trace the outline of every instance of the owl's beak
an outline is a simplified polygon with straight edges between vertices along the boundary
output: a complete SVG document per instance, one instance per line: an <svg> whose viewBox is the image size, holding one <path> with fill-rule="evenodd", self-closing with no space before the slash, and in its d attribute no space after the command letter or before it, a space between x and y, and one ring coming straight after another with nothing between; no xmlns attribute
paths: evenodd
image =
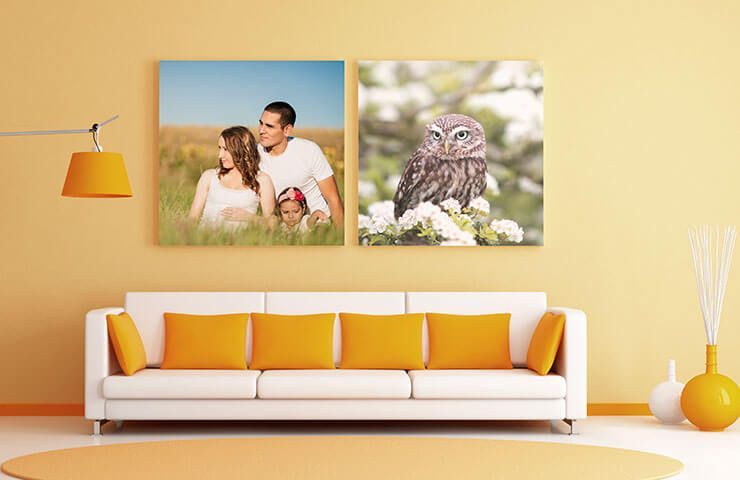
<svg viewBox="0 0 740 480"><path fill-rule="evenodd" d="M444 146L445 154L448 154L449 152L449 142L446 140L445 139Z"/></svg>

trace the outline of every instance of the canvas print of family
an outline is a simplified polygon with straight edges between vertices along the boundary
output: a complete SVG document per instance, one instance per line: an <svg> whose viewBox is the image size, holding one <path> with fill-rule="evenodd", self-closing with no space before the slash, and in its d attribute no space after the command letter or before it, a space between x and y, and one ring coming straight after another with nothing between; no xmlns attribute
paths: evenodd
<svg viewBox="0 0 740 480"><path fill-rule="evenodd" d="M544 127L543 104L543 69L541 63L530 61L459 62L455 61L360 61L358 71L359 152L358 191L358 240L361 245L431 245L456 246L543 245L543 149Z"/></svg>
<svg viewBox="0 0 740 480"><path fill-rule="evenodd" d="M160 65L160 136L159 241L166 245L343 245L344 205L344 62L260 62L162 61Z"/></svg>

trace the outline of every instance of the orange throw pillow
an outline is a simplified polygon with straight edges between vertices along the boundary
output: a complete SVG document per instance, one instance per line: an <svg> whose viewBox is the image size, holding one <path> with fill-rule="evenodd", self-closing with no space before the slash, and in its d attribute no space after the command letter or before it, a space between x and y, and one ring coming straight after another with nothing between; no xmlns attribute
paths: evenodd
<svg viewBox="0 0 740 480"><path fill-rule="evenodd" d="M246 331L248 314L196 315L173 313L164 313L165 323L165 351L161 369L246 369Z"/></svg>
<svg viewBox="0 0 740 480"><path fill-rule="evenodd" d="M128 313L124 312L120 314L110 314L106 316L108 332L112 344L119 364L122 370L125 375L132 375L138 371L146 368L146 357L143 343L133 320Z"/></svg>
<svg viewBox="0 0 740 480"><path fill-rule="evenodd" d="M530 343L527 355L527 367L541 375L546 375L550 370L554 362L563 335L565 320L565 315L560 313L547 312L541 318L535 330Z"/></svg>
<svg viewBox="0 0 740 480"><path fill-rule="evenodd" d="M333 330L336 317L334 313L303 315L287 315L251 313L253 339L252 358L249 369L261 370L278 369L335 369L333 358Z"/></svg>
<svg viewBox="0 0 740 480"><path fill-rule="evenodd" d="M422 334L423 314L373 315L346 313L340 313L342 338L342 356L340 368L347 369L424 369L422 350Z"/></svg>
<svg viewBox="0 0 740 480"><path fill-rule="evenodd" d="M427 313L427 317L429 337L429 352L430 356L427 368L432 369L511 369L512 365L510 357L509 338L509 326L511 314L507 313L502 313L478 315L459 315L432 313Z"/></svg>

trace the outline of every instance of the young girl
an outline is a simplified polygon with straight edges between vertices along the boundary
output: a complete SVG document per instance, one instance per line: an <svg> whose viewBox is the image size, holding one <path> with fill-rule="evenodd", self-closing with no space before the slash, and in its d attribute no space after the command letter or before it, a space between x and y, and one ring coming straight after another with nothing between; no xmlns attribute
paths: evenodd
<svg viewBox="0 0 740 480"><path fill-rule="evenodd" d="M222 131L218 141L219 152L218 157L220 167L204 171L198 182L189 217L200 222L201 226L232 229L245 225L248 220L255 219L260 206L264 217L271 217L275 203L273 185L269 175L259 170L259 156L254 135L244 126L235 126Z"/></svg>
<svg viewBox="0 0 740 480"><path fill-rule="evenodd" d="M325 212L317 210L309 214L306 200L304 195L301 190L296 187L288 187L279 194L277 200L277 213L280 219L283 231L290 233L305 233L312 229L318 223L325 223L329 220Z"/></svg>

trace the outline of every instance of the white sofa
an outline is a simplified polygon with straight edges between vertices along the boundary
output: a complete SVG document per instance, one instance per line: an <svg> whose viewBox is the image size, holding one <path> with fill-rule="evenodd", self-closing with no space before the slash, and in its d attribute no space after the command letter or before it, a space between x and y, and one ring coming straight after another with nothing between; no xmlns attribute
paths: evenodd
<svg viewBox="0 0 740 480"><path fill-rule="evenodd" d="M492 420L496 419L565 420L573 433L573 421L586 417L587 343L585 313L567 308L546 308L546 294L538 292L131 292L126 295L124 307L95 309L87 313L85 341L85 417L94 421L94 433L99 434L101 425L109 420L258 420ZM203 314L254 312L289 314L344 312L375 314L426 312L464 314L510 312L510 354L515 368L508 370L274 370L262 372L251 370L159 370L164 351L164 312ZM130 313L141 335L147 357L147 368L129 377L121 373L108 339L105 315L125 311ZM525 368L527 349L538 320L546 310L563 312L567 316L563 339L552 373L540 376ZM341 332L338 318L334 330L334 357L337 364L341 357ZM428 362L428 339L425 322L423 333L423 361ZM251 357L251 321L247 333L247 362Z"/></svg>

